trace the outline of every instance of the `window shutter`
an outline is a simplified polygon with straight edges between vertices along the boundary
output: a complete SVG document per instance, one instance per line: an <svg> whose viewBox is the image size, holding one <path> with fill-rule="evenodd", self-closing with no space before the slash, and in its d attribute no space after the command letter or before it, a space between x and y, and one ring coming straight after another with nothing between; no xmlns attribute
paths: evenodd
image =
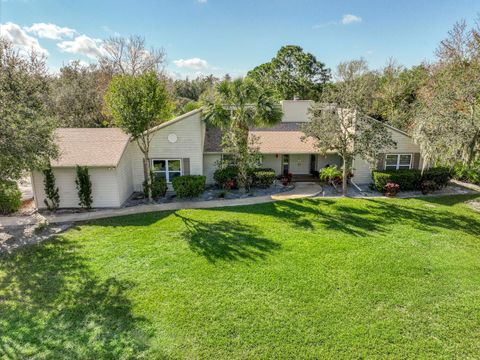
<svg viewBox="0 0 480 360"><path fill-rule="evenodd" d="M420 159L420 153L414 153L413 156L412 168L415 169L419 169Z"/></svg>
<svg viewBox="0 0 480 360"><path fill-rule="evenodd" d="M183 175L190 175L190 159L188 158L184 158L182 159L183 165Z"/></svg>
<svg viewBox="0 0 480 360"><path fill-rule="evenodd" d="M378 156L376 170L384 170L385 168L385 154L383 153L379 153Z"/></svg>

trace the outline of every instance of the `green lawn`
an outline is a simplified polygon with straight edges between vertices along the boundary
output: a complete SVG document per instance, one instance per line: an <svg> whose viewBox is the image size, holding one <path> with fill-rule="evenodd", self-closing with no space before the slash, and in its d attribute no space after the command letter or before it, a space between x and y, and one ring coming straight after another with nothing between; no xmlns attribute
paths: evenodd
<svg viewBox="0 0 480 360"><path fill-rule="evenodd" d="M303 200L230 208L155 213L97 221L71 230L54 240L0 257L0 358L225 358L480 358L480 215L462 204L472 196L416 199L373 199Z"/></svg>

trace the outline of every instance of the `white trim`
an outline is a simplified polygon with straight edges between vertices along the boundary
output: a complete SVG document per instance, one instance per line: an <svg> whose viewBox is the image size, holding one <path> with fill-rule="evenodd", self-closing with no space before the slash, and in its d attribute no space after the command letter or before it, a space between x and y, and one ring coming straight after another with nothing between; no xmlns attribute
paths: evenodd
<svg viewBox="0 0 480 360"><path fill-rule="evenodd" d="M405 132L388 124L376 119L372 117L367 115L366 117L370 119L380 123L387 127L388 128L404 135L410 138L412 138L412 136Z"/></svg>
<svg viewBox="0 0 480 360"><path fill-rule="evenodd" d="M400 162L400 156L403 155L409 155L410 157L409 169L412 169L412 165L414 153L386 153L385 155L384 166L385 170L390 170L389 169L387 169L387 158L390 154L390 156L397 156L396 170L399 170L399 166L406 166L405 164L401 165ZM394 166L392 165L388 165L389 166Z"/></svg>
<svg viewBox="0 0 480 360"><path fill-rule="evenodd" d="M168 168L168 162L171 161L179 161L180 163L180 176L183 176L183 162L181 158L151 158L150 161L151 170L153 173L158 172L164 172L165 174L165 179L168 184L170 184L171 183L170 178L170 172ZM165 171L155 171L153 165L154 160L155 161L165 161ZM177 171L171 171L174 172L179 172Z"/></svg>

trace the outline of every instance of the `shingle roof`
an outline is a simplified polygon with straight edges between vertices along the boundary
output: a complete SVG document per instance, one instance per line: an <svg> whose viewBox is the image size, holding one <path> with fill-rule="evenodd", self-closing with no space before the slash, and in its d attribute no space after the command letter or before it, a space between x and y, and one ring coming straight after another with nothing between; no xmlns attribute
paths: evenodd
<svg viewBox="0 0 480 360"><path fill-rule="evenodd" d="M56 142L59 148L60 155L58 159L51 162L53 167L73 167L77 165L96 167L116 167L128 143L130 137L119 128L60 128L56 130Z"/></svg>
<svg viewBox="0 0 480 360"><path fill-rule="evenodd" d="M272 127L264 128L252 128L249 133L258 139L259 152L264 154L299 153L313 153L319 151L315 148L313 138L306 141L301 141L304 134L301 130L302 122L282 122ZM220 129L213 127L207 127L205 138L204 152L221 152L221 140L222 134Z"/></svg>

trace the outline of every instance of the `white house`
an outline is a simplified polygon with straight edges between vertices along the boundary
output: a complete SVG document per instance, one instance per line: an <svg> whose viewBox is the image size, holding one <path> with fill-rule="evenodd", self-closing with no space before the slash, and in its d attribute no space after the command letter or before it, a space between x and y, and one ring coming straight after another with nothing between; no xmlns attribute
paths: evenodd
<svg viewBox="0 0 480 360"><path fill-rule="evenodd" d="M76 165L88 166L92 183L93 207L120 207L134 191L141 191L144 178L142 155L135 141L130 140L129 136L117 128L57 128L57 140L61 156L51 164L60 194L60 207L67 208L78 207L77 191L75 187ZM185 114L151 129L153 136L150 151L152 169L170 183L173 177L181 175L205 175L208 183L213 183L213 174L216 168L216 162L222 158L220 130L206 125L202 118L202 110L198 109ZM279 175L286 171L298 176L307 175L328 165L342 165L341 158L333 152L323 156L318 154L312 141L302 141L301 125L309 120L307 113L312 101L302 100L285 100L281 102L283 113L282 121L273 127L251 129L250 133L258 138L259 149L262 156L262 167L274 169ZM397 145L383 156L377 165L378 169L422 168L422 160L419 147L408 134L386 125ZM354 179L357 184L366 184L371 182L371 167L368 162L361 158L355 158L353 166ZM44 208L45 197L42 172L34 171L32 177L34 196L37 207Z"/></svg>

